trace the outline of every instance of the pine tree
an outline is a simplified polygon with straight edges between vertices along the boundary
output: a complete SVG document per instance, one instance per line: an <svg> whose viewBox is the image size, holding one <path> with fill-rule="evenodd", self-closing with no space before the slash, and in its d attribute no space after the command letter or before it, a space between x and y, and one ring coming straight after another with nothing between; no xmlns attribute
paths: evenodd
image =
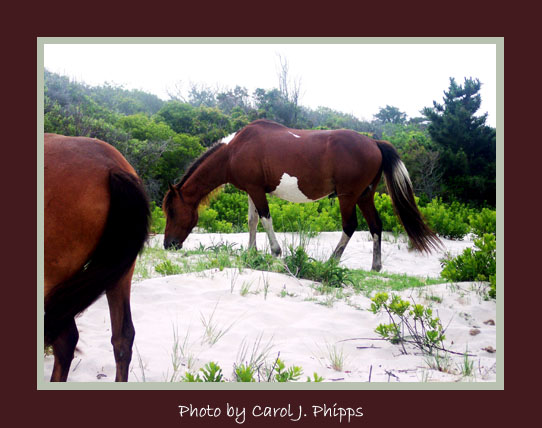
<svg viewBox="0 0 542 428"><path fill-rule="evenodd" d="M457 199L464 202L495 205L496 179L496 130L486 125L487 113L480 116L474 116L481 106L481 97L478 93L482 85L478 79L466 78L463 86L456 83L455 78L450 78L450 88L444 92L444 104L440 104L434 101L432 108L427 107L422 110L423 115L430 121L428 131L432 139L437 145L440 155L440 167L442 171L445 188L445 194L448 199Z"/></svg>

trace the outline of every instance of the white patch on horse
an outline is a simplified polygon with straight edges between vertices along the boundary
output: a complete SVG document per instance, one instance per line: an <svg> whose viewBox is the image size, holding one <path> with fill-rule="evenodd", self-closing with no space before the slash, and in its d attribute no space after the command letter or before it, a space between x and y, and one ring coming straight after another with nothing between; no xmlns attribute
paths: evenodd
<svg viewBox="0 0 542 428"><path fill-rule="evenodd" d="M225 137L221 140L221 143L226 144L227 144L235 137L236 133L233 133Z"/></svg>
<svg viewBox="0 0 542 428"><path fill-rule="evenodd" d="M292 135L296 138L302 138L300 136L293 133L289 131L287 132Z"/></svg>
<svg viewBox="0 0 542 428"><path fill-rule="evenodd" d="M312 202L314 201L306 197L299 188L298 183L297 177L284 173L282 176L279 184L276 188L271 194L287 201L300 203L303 202Z"/></svg>

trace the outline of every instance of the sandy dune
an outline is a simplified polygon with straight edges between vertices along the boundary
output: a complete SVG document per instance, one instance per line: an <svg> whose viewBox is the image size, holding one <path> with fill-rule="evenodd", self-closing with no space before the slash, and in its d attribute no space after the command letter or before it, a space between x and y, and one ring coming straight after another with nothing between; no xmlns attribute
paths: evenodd
<svg viewBox="0 0 542 428"><path fill-rule="evenodd" d="M345 289L337 296L319 293L312 282L282 274L249 270L227 269L133 281L132 310L136 336L129 382L166 382L179 379L189 367L193 372L212 360L222 367L224 376L231 380L234 365L249 361L251 356L266 354L266 364L272 365L278 355L288 365L302 366L304 372L301 382L316 373L328 382L413 382L495 381L497 369L496 336L496 302L483 300L478 283L442 284L400 292L402 296L432 307L447 328L445 346L452 351L472 354L473 376L465 377L461 375L462 356L451 356L445 372L430 368L431 361L411 349L408 355L402 354L400 346L379 340L374 328L381 322L388 322L385 316L378 317L369 312L370 298ZM109 314L105 298L101 298L77 319L80 339L69 377L70 382L114 382L114 361L110 338ZM382 248L383 271L426 277L438 277L441 270L439 260L444 254L423 255L409 250L405 241L386 234ZM370 269L373 245L367 232L356 232L341 260L342 265L352 268ZM184 249L226 242L247 246L248 234L201 234L193 233L185 243ZM339 232L321 233L307 243L307 250L313 257L324 259L330 255L340 236ZM448 252L456 255L473 243L469 240L457 241L443 240ZM295 234L276 234L284 246L299 243L299 236ZM44 381L48 380L52 369L53 357L44 357ZM338 370L333 369L333 354L342 356L342 367ZM257 242L260 249L267 247L265 235L259 232ZM161 246L162 235L151 238L149 245ZM205 334L205 322L211 333ZM174 371L174 360L179 367Z"/></svg>

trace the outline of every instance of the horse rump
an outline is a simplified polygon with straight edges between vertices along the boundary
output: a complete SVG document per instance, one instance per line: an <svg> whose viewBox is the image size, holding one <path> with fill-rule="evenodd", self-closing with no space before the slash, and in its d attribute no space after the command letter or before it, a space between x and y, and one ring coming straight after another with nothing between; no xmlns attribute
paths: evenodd
<svg viewBox="0 0 542 428"><path fill-rule="evenodd" d="M121 278L126 275L142 248L148 236L150 210L147 196L141 181L136 176L119 169L112 169L109 173L110 205L105 228L97 246L90 258L77 273L65 281L56 285L47 296L45 300L45 315L44 319L45 341L47 345L52 344L61 332L67 328L73 318L88 307L105 292L114 287Z"/></svg>

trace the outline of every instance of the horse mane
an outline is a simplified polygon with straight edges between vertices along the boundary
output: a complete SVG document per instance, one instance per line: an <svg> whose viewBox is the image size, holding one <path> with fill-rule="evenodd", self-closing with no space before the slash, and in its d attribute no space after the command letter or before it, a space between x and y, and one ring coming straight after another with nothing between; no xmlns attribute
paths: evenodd
<svg viewBox="0 0 542 428"><path fill-rule="evenodd" d="M213 144L210 148L197 158L191 163L179 182L175 185L178 190L180 190L184 184L204 161L217 151L226 146L219 141Z"/></svg>
<svg viewBox="0 0 542 428"><path fill-rule="evenodd" d="M190 164L178 183L174 185L180 193L180 190L184 184L193 174L203 162L220 149L226 146L220 140L212 145L212 146L197 158ZM212 191L201 200L198 206L202 208L208 205L212 199L214 199L222 190L224 186L222 185ZM171 201L173 197L173 192L167 191L163 204L163 208L168 209L171 205Z"/></svg>

